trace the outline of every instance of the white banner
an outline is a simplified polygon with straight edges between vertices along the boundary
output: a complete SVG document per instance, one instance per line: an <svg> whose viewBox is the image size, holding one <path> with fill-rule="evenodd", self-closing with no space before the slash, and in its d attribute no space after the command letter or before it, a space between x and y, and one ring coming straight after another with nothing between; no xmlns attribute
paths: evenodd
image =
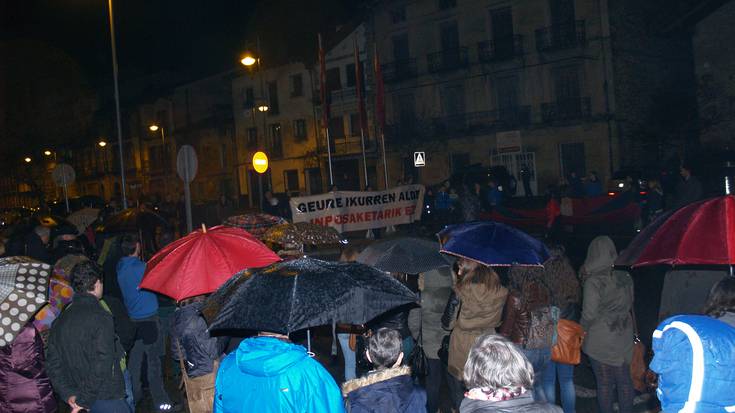
<svg viewBox="0 0 735 413"><path fill-rule="evenodd" d="M312 196L291 198L290 205L292 212L293 222L309 222L325 226L331 226L340 232L365 230L385 227L391 225L405 224L420 220L423 208L424 193L425 189L423 185L406 185L382 191L359 192L355 191L338 191Z"/></svg>

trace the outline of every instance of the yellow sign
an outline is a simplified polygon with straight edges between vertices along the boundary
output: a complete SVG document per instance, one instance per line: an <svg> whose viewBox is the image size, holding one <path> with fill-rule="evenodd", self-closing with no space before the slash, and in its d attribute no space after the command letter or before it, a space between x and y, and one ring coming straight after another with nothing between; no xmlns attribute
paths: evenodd
<svg viewBox="0 0 735 413"><path fill-rule="evenodd" d="M268 168L268 158L266 154L262 151L258 151L253 155L252 162L254 168L256 172L261 174L266 172Z"/></svg>

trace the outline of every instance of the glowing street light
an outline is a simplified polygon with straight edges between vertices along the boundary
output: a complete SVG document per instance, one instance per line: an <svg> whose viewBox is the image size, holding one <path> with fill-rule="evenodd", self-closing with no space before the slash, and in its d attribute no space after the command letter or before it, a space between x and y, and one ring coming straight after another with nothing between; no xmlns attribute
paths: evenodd
<svg viewBox="0 0 735 413"><path fill-rule="evenodd" d="M46 150L43 152L45 156L51 156L52 154L53 153L49 150Z"/></svg>
<svg viewBox="0 0 735 413"><path fill-rule="evenodd" d="M29 163L33 160L29 157L25 157L24 160L27 163Z"/></svg>
<svg viewBox="0 0 735 413"><path fill-rule="evenodd" d="M267 103L263 102L264 103L260 103L257 108L259 112L267 112L269 109L269 105L268 107Z"/></svg>
<svg viewBox="0 0 735 413"><path fill-rule="evenodd" d="M253 57L250 53L246 53L246 55L240 60L241 64L242 64L247 67L253 66L257 61L255 57Z"/></svg>
<svg viewBox="0 0 735 413"><path fill-rule="evenodd" d="M159 130L159 126L154 124L149 126L149 130L154 132Z"/></svg>
<svg viewBox="0 0 735 413"><path fill-rule="evenodd" d="M100 140L98 143L98 145L102 148L104 148L107 144L108 143L104 140Z"/></svg>

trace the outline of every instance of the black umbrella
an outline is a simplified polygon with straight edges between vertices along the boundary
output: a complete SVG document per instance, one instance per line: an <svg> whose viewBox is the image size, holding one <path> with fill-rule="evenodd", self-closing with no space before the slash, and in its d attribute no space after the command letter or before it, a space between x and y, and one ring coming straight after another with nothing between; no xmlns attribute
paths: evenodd
<svg viewBox="0 0 735 413"><path fill-rule="evenodd" d="M357 261L364 264L370 265L383 271L410 274L418 274L449 265L443 254L439 253L439 243L416 238L404 237L378 242L370 245L358 256Z"/></svg>
<svg viewBox="0 0 735 413"><path fill-rule="evenodd" d="M310 258L301 258L296 260L276 263L268 267L254 271L246 270L235 275L207 300L202 311L210 326L210 330L250 330L276 332L286 334L311 327L335 323L362 324L395 307L417 301L417 297L409 289L386 273L359 263L328 262Z"/></svg>
<svg viewBox="0 0 735 413"><path fill-rule="evenodd" d="M106 219L100 232L109 233L134 233L140 231L151 231L155 232L155 228L160 227L168 228L169 225L165 218L154 212L143 208L129 208Z"/></svg>

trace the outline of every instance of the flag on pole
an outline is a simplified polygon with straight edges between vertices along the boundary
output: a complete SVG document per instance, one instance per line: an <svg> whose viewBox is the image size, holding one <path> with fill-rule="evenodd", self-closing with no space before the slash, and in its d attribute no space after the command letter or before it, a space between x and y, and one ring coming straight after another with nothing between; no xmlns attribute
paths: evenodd
<svg viewBox="0 0 735 413"><path fill-rule="evenodd" d="M380 127L380 130L383 131L385 126L385 117L384 94L384 85L382 72L382 68L380 63L377 45L374 45L374 66L375 88L375 115Z"/></svg>
<svg viewBox="0 0 735 413"><path fill-rule="evenodd" d="M323 47L321 34L318 34L319 52L319 59L320 71L319 75L320 85L320 95L322 107L322 126L327 129L330 116L330 106L329 91L327 90L326 71L325 52Z"/></svg>
<svg viewBox="0 0 735 413"><path fill-rule="evenodd" d="M366 131L368 130L366 109L364 99L364 85L363 76L359 54L359 48L355 37L354 42L355 77L356 97L357 97L361 131Z"/></svg>

